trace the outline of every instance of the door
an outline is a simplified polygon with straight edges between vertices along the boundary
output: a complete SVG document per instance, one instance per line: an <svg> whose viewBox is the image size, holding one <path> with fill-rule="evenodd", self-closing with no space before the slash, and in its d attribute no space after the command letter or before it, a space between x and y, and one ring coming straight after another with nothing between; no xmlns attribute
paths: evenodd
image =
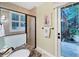
<svg viewBox="0 0 79 59"><path fill-rule="evenodd" d="M31 17L30 26L30 36L31 42L31 46L35 47L35 18L33 17Z"/></svg>
<svg viewBox="0 0 79 59"><path fill-rule="evenodd" d="M31 16L27 16L27 38L28 36L27 40L28 42L27 43L34 48L36 48L36 18Z"/></svg>
<svg viewBox="0 0 79 59"><path fill-rule="evenodd" d="M79 43L78 45L79 41L79 3L74 3L76 4L72 4L65 7L59 8L57 8L57 12L58 16L57 15L58 20L57 18L57 25L58 23L57 28L58 30L57 31L58 35L57 33L58 41L58 46L59 50L58 48L58 53L60 56L69 57L79 57Z"/></svg>

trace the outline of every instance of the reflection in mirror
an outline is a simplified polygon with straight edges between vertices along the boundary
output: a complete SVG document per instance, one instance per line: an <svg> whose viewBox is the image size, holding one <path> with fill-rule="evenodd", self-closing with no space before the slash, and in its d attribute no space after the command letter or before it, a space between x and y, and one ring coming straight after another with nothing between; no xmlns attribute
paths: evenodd
<svg viewBox="0 0 79 59"><path fill-rule="evenodd" d="M26 20L25 14L20 13L12 11L5 9L0 9L0 56L9 56L11 52L12 53L15 53L13 52L18 51L22 49L25 49L25 50L23 50L22 51L22 52L19 53L23 53L23 51L24 51L26 50L27 51L26 52L30 50L26 49L26 40L25 26L25 22L26 24L25 20ZM18 56L18 54L14 54L17 56ZM24 56L27 54L25 53L26 54L22 56ZM7 20L6 22L4 21Z"/></svg>

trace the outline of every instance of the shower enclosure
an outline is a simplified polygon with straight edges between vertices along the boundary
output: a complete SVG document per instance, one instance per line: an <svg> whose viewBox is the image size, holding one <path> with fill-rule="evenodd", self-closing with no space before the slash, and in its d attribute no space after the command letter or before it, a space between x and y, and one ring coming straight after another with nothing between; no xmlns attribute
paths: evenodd
<svg viewBox="0 0 79 59"><path fill-rule="evenodd" d="M7 48L14 47L14 48L24 44L26 44L26 38L25 27L26 29L25 25L26 21L26 17L25 14L21 13L11 10L10 10L6 8L0 7L0 49L5 48ZM22 34L23 34L23 35L22 36ZM20 35L20 36L19 37L19 35ZM19 38L20 38L20 39L19 40Z"/></svg>
<svg viewBox="0 0 79 59"><path fill-rule="evenodd" d="M31 16L27 15L27 38L28 46L29 44L32 48L36 48L36 17L35 16Z"/></svg>
<svg viewBox="0 0 79 59"><path fill-rule="evenodd" d="M74 4L61 8L61 56L68 57L79 57L79 3L74 3Z"/></svg>
<svg viewBox="0 0 79 59"><path fill-rule="evenodd" d="M5 32L5 36L17 35L22 34L26 34L26 43L32 46L34 47L32 48L36 48L36 16L31 15L24 13L23 13L19 11L14 10L5 8L4 7L0 7L0 19L1 21L1 16L7 16L5 17L7 21L7 22L3 24L4 26ZM0 31L1 31L1 30L0 29Z"/></svg>

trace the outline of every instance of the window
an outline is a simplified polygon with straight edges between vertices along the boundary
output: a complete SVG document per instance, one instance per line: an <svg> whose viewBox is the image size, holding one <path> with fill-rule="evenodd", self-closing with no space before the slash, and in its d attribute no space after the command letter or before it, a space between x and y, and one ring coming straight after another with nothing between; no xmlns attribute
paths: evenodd
<svg viewBox="0 0 79 59"><path fill-rule="evenodd" d="M12 20L17 21L19 21L19 15L14 13L12 13Z"/></svg>
<svg viewBox="0 0 79 59"><path fill-rule="evenodd" d="M12 22L12 29L18 29L19 25L19 22Z"/></svg>
<svg viewBox="0 0 79 59"><path fill-rule="evenodd" d="M21 21L24 21L25 23L25 16L23 15L21 15Z"/></svg>
<svg viewBox="0 0 79 59"><path fill-rule="evenodd" d="M25 31L25 14L23 14L15 12L11 12L10 15L11 18L10 19L11 22L10 23L11 27L10 25L10 30L11 32L20 31Z"/></svg>
<svg viewBox="0 0 79 59"><path fill-rule="evenodd" d="M25 16L23 15L22 14L20 20L21 18L20 23L21 30L25 30Z"/></svg>

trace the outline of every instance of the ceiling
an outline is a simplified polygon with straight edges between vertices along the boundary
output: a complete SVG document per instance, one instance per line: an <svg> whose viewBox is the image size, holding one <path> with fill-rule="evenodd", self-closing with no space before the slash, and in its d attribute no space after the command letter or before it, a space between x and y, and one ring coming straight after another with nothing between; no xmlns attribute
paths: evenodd
<svg viewBox="0 0 79 59"><path fill-rule="evenodd" d="M29 10L40 5L46 3L44 2L10 2L12 3L19 6L23 7ZM52 2L53 7L51 8L55 7L67 4L69 2Z"/></svg>
<svg viewBox="0 0 79 59"><path fill-rule="evenodd" d="M12 3L25 8L30 10L31 9L40 5L44 3L42 2L10 2Z"/></svg>

